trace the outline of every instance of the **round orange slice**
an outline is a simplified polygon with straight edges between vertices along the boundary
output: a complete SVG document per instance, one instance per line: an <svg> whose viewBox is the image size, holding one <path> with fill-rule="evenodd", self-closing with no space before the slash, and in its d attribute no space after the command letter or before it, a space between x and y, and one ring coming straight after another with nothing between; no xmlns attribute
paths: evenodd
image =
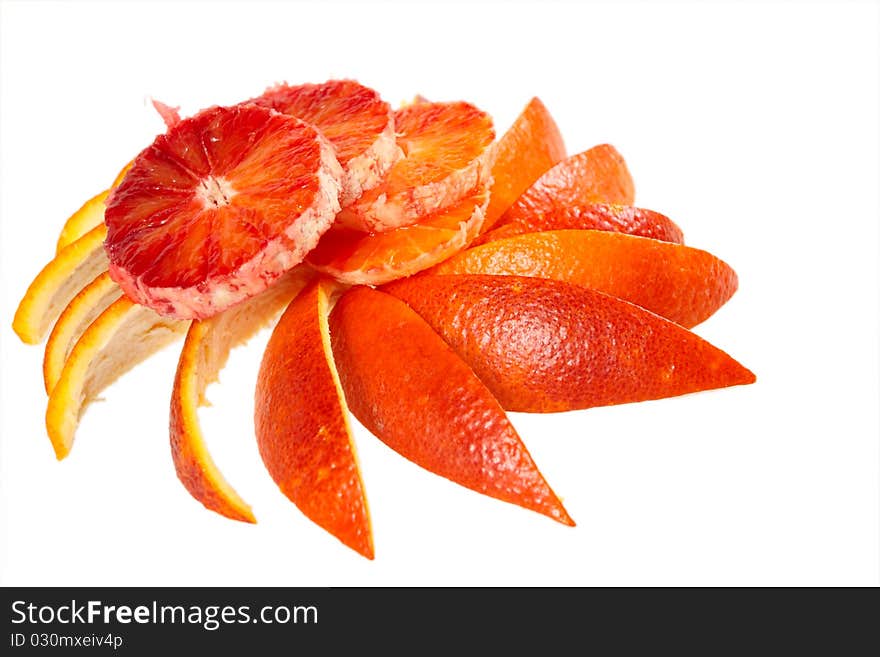
<svg viewBox="0 0 880 657"><path fill-rule="evenodd" d="M529 233L495 241L469 249L441 263L425 274L481 274L526 276L559 280L598 290L634 303L688 328L695 326L714 314L736 291L738 284L737 275L729 265L706 251L678 244L614 232L590 230L562 230Z"/></svg>
<svg viewBox="0 0 880 657"><path fill-rule="evenodd" d="M566 154L563 138L554 120L540 99L533 97L511 126L493 146L492 184L490 201L483 230L489 230L522 193L544 173L564 158Z"/></svg>
<svg viewBox="0 0 880 657"><path fill-rule="evenodd" d="M612 145L603 144L563 160L542 174L508 209L499 220L498 224L528 221L533 217L561 212L568 206L583 206L597 203L634 205L634 183L623 158Z"/></svg>
<svg viewBox="0 0 880 657"><path fill-rule="evenodd" d="M205 405L205 391L209 384L216 381L233 347L248 340L282 311L287 304L304 286L312 276L304 267L297 267L264 292L207 320L193 321L189 328L179 361L173 388L170 417L170 441L173 460L178 477L190 494L207 508L231 519L247 522L255 522L251 508L226 480L210 455L198 418L198 407Z"/></svg>
<svg viewBox="0 0 880 657"><path fill-rule="evenodd" d="M228 108L214 107L179 122L140 154L122 182L110 196L105 214L110 274L130 298L169 317L205 319L266 289L273 281L302 261L330 225L339 209L338 197L342 171L329 143L314 127L294 118L252 104Z"/></svg>
<svg viewBox="0 0 880 657"><path fill-rule="evenodd" d="M420 102L398 109L394 116L398 144L403 150L404 156L394 164L381 184L365 193L358 201L340 213L339 221L351 227L369 232L381 232L418 222L425 217L453 205L488 181L490 176L490 147L495 137L490 116L467 102Z"/></svg>
<svg viewBox="0 0 880 657"><path fill-rule="evenodd" d="M270 474L281 490L307 517L351 548L370 559L374 554L368 509L348 419L348 411L332 356L327 318L336 286L330 279L322 279L312 284L291 303L274 329L263 358L255 396L255 430L260 453Z"/></svg>
<svg viewBox="0 0 880 657"><path fill-rule="evenodd" d="M332 227L323 237L316 248L307 256L306 263L344 283L379 285L427 269L459 252L469 244L479 232L488 198L486 187L476 193L467 197L450 208L436 212L413 225L401 227L384 233L371 234L339 225Z"/></svg>
<svg viewBox="0 0 880 657"><path fill-rule="evenodd" d="M353 80L332 80L321 84L306 84L294 86L283 84L270 88L262 95L247 102L272 109L300 119L316 126L333 146L344 171L340 201L344 208L362 195L363 191L377 186L402 153L396 142L394 117L390 105L375 91Z"/></svg>

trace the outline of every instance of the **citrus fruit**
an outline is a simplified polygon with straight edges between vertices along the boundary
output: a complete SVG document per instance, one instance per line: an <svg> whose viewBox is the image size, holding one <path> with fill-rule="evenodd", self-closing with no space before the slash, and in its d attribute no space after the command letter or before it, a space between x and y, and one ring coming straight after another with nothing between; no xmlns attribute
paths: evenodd
<svg viewBox="0 0 880 657"><path fill-rule="evenodd" d="M372 560L374 554L368 509L348 420L348 412L332 357L327 320L331 298L337 285L327 278L313 283L291 303L274 329L262 361L255 398L255 428L260 453L270 474L280 489L307 517L332 534L344 544Z"/></svg>
<svg viewBox="0 0 880 657"><path fill-rule="evenodd" d="M404 156L393 165L382 182L367 192L355 203L340 213L339 221L351 227L369 232L381 232L418 222L424 217L451 206L487 182L490 175L489 147L495 137L491 117L467 102L420 102L403 107L395 112L394 117L398 145L403 149Z"/></svg>
<svg viewBox="0 0 880 657"><path fill-rule="evenodd" d="M378 185L393 164L402 154L396 142L394 118L390 105L381 99L377 92L353 80L332 80L321 84L306 84L294 86L283 84L269 88L264 94L247 102L272 109L300 119L317 127L333 146L344 171L340 201L344 208L360 197L363 192Z"/></svg>
<svg viewBox="0 0 880 657"><path fill-rule="evenodd" d="M43 364L44 383L47 394L51 393L61 375L66 360L76 342L89 325L112 303L122 295L121 289L110 278L106 270L82 289L71 301L58 318L46 343Z"/></svg>
<svg viewBox="0 0 880 657"><path fill-rule="evenodd" d="M715 388L752 383L754 375L725 353L684 328L638 306L594 290L559 281L517 276L460 275L452 276L420 276L393 282L382 289L407 303L456 351L508 411L554 412L662 398Z"/></svg>
<svg viewBox="0 0 880 657"><path fill-rule="evenodd" d="M634 183L623 158L612 145L602 144L563 160L542 174L506 211L499 220L499 224L511 222L528 222L535 217L562 212L569 206L582 206L598 203L629 205L634 204Z"/></svg>
<svg viewBox="0 0 880 657"><path fill-rule="evenodd" d="M231 519L247 522L255 522L251 508L228 483L211 457L199 423L198 408L206 404L205 393L207 387L216 380L227 359L232 348L247 341L281 312L287 304L304 286L312 276L304 267L296 267L282 277L267 290L254 297L207 320L194 320L189 327L179 361L173 387L170 417L170 439L172 455L178 478L193 497L209 509Z"/></svg>
<svg viewBox="0 0 880 657"><path fill-rule="evenodd" d="M656 212L631 206L606 204L591 204L586 206L568 205L554 207L552 212L521 216L518 220L505 223L488 232L483 233L473 244L474 246L496 240L526 233L550 230L575 229L600 230L625 233L680 244L684 242L683 234L680 228L666 216Z"/></svg>
<svg viewBox="0 0 880 657"><path fill-rule="evenodd" d="M108 261L103 247L106 231L104 224L99 224L60 250L50 262L46 264L32 282L18 306L13 321L13 329L22 341L29 344L38 344L46 335L57 318L78 292L102 272L107 270Z"/></svg>
<svg viewBox="0 0 880 657"><path fill-rule="evenodd" d="M183 336L189 323L161 316L145 306L137 305L124 296L115 301L95 319L83 333L69 354L59 378L50 395L46 415L47 431L58 459L66 457L71 449L80 417L90 402L119 377L160 349Z"/></svg>
<svg viewBox="0 0 880 657"><path fill-rule="evenodd" d="M688 328L701 323L721 307L737 291L737 275L730 266L708 252L688 246L620 233L592 230L560 230L524 234L491 242L460 253L431 269L427 274L484 274L526 276L554 279L589 287L636 304Z"/></svg>
<svg viewBox="0 0 880 657"><path fill-rule="evenodd" d="M403 302L383 292L362 286L351 289L338 300L329 320L332 347L346 401L354 415L373 434L410 461L475 491L542 513L565 524L574 524L538 469L498 402L470 369L426 323Z"/></svg>
<svg viewBox="0 0 880 657"><path fill-rule="evenodd" d="M536 179L566 156L564 142L556 123L540 99L532 98L511 126L493 146L492 182L490 203L486 215L484 230L491 228L500 217Z"/></svg>
<svg viewBox="0 0 880 657"><path fill-rule="evenodd" d="M305 259L308 264L340 281L348 283L377 285L427 269L464 249L479 232L488 198L486 186L451 207L437 212L410 226L405 226L382 233L371 234L336 224L325 233L318 245Z"/></svg>
<svg viewBox="0 0 880 657"><path fill-rule="evenodd" d="M314 127L297 119L252 104L228 108L214 107L182 120L142 151L120 185L111 194L105 214L110 274L130 298L164 315L184 319L205 319L264 290L282 274L298 264L330 225L339 209L338 196L342 171L329 144Z"/></svg>
<svg viewBox="0 0 880 657"><path fill-rule="evenodd" d="M181 107L177 106L170 106L162 102L155 99L151 99L151 104L160 116L168 129L173 128L181 119L179 111Z"/></svg>

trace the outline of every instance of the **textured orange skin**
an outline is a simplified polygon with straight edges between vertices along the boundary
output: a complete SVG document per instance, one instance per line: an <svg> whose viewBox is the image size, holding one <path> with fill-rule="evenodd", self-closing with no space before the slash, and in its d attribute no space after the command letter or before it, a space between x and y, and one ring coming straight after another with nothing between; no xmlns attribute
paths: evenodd
<svg viewBox="0 0 880 657"><path fill-rule="evenodd" d="M357 286L341 297L329 318L333 350L348 406L365 427L410 461L473 490L542 513L567 525L575 524L547 484L499 404L469 368L429 326L401 301L371 288Z"/></svg>
<svg viewBox="0 0 880 657"><path fill-rule="evenodd" d="M518 117L494 146L494 163L491 171L493 179L490 200L483 231L490 229L502 215L542 174L566 157L566 151L562 136L553 118L538 98L532 98Z"/></svg>
<svg viewBox="0 0 880 657"><path fill-rule="evenodd" d="M347 410L342 393L334 377L325 320L330 296L335 284L325 279L312 284L291 303L274 330L263 357L255 397L255 428L260 454L270 474L284 494L309 518L350 547L371 560L374 554L370 525L365 496L346 418Z"/></svg>
<svg viewBox="0 0 880 657"><path fill-rule="evenodd" d="M597 203L634 205L634 183L622 157L612 145L603 144L565 159L541 175L510 207L500 219L498 223L527 222L533 217L563 212L567 206L583 206Z"/></svg>
<svg viewBox="0 0 880 657"><path fill-rule="evenodd" d="M508 411L554 412L662 398L708 389L751 383L756 379L752 373L723 352L682 327L634 305L596 291L563 282L535 278L463 275L455 276L423 276L397 281L382 288L410 305L452 346Z"/></svg>
<svg viewBox="0 0 880 657"><path fill-rule="evenodd" d="M524 234L491 242L462 252L429 270L424 274L474 274L515 275L554 279L592 288L636 304L688 328L695 326L716 312L736 291L738 283L736 274L732 268L708 252L683 245L620 233L592 230L559 230Z"/></svg>
<svg viewBox="0 0 880 657"><path fill-rule="evenodd" d="M531 232L572 229L585 230L602 230L640 236L680 244L684 243L683 232L671 219L654 211L622 205L602 204L593 204L582 206L575 205L555 206L550 213L539 213L522 216L517 220L502 224L482 235L474 241L473 246L504 238Z"/></svg>

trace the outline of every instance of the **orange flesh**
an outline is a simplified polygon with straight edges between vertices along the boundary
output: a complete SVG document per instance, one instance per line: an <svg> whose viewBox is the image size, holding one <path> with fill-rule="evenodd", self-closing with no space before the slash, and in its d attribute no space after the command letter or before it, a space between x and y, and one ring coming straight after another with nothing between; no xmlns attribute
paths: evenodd
<svg viewBox="0 0 880 657"><path fill-rule="evenodd" d="M292 302L275 328L263 358L255 398L255 429L260 452L268 471L283 493L309 518L351 548L372 560L374 553L368 510L347 417L347 409L331 354L327 322L330 299L336 285L326 279L314 283Z"/></svg>
<svg viewBox="0 0 880 657"><path fill-rule="evenodd" d="M473 247L432 268L426 274L484 274L525 276L554 279L592 288L636 304L688 328L695 326L709 317L731 297L737 288L737 276L731 267L708 252L682 245L620 233L591 230L558 230L524 234Z"/></svg>
<svg viewBox="0 0 880 657"><path fill-rule="evenodd" d="M507 411L553 412L640 401L680 395L701 390L752 383L756 377L724 352L687 330L637 306L593 290L558 281L511 276L461 275L416 277L390 283L383 289L406 302L466 361Z"/></svg>
<svg viewBox="0 0 880 657"><path fill-rule="evenodd" d="M475 491L542 513L565 524L574 525L559 500L546 483L498 402L468 367L419 316L398 299L367 287L354 288L342 296L330 316L330 333L341 384L351 411L371 432L410 461Z"/></svg>
<svg viewBox="0 0 880 657"><path fill-rule="evenodd" d="M490 229L523 192L543 174L566 156L564 142L556 123L539 98L533 98L511 126L493 147L494 163L491 170L493 181L489 206L483 231Z"/></svg>

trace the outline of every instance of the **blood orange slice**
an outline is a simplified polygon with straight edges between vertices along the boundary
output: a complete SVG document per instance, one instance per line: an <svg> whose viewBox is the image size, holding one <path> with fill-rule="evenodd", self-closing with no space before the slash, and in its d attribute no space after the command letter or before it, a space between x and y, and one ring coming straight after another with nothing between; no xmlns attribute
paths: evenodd
<svg viewBox="0 0 880 657"><path fill-rule="evenodd" d="M214 107L182 120L136 157L135 164L109 198L104 220L108 230L106 244L111 276L132 299L164 315L179 318L207 318L266 289L277 278L300 262L330 225L339 209L338 199L342 170L329 143L315 128L295 118L249 104L230 108Z"/></svg>
<svg viewBox="0 0 880 657"><path fill-rule="evenodd" d="M467 102L421 102L406 106L395 112L395 125L404 157L393 166L382 183L364 194L358 201L340 214L339 220L350 227L371 232L381 232L416 223L426 216L453 205L478 188L489 179L491 162L489 148L494 139L494 130L490 116Z"/></svg>
<svg viewBox="0 0 880 657"><path fill-rule="evenodd" d="M307 257L308 264L340 281L352 284L379 285L427 269L464 249L479 232L488 198L488 191L485 187L451 207L429 216L414 225L401 227L384 233L370 234L339 225L332 227Z"/></svg>
<svg viewBox="0 0 880 657"><path fill-rule="evenodd" d="M333 146L345 173L339 202L345 207L360 197L363 192L378 185L389 169L402 154L396 142L394 117L390 105L381 99L377 92L352 80L332 80L325 83L291 86L284 84L270 88L261 96L246 102L273 109L315 125Z"/></svg>

